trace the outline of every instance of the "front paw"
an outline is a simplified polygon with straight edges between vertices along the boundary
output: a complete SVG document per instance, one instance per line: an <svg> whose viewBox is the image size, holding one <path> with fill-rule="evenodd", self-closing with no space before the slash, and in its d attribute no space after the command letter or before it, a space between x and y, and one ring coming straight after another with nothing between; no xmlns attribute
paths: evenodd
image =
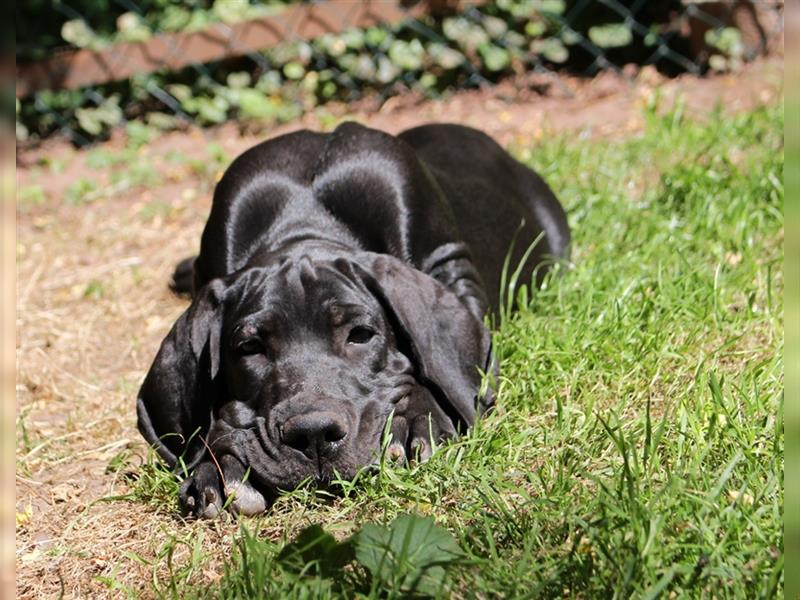
<svg viewBox="0 0 800 600"><path fill-rule="evenodd" d="M179 494L179 503L181 511L184 516L191 516L197 518L216 518L222 510L224 499L222 491L221 482L217 468L211 461L204 461L197 466L193 474L181 483Z"/></svg>
<svg viewBox="0 0 800 600"><path fill-rule="evenodd" d="M392 438L387 450L387 457L394 462L406 462L410 461L425 462L430 458L436 445L448 439L454 438L456 434L453 424L430 393L425 388L419 388L397 405L392 421Z"/></svg>
<svg viewBox="0 0 800 600"><path fill-rule="evenodd" d="M253 487L247 480L249 473L245 466L235 457L231 455L224 455L220 461L225 476L224 487L225 494L228 499L227 507L230 512L239 515L251 516L262 513L267 509L267 501L264 495Z"/></svg>
<svg viewBox="0 0 800 600"><path fill-rule="evenodd" d="M232 455L224 455L218 458L219 466L211 461L202 462L195 470L191 477L182 482L179 494L179 501L182 513L186 516L192 516L196 518L216 518L224 508L237 515L255 515L265 511L268 503L264 496L246 481L247 472L243 464ZM223 469L220 477L219 468Z"/></svg>

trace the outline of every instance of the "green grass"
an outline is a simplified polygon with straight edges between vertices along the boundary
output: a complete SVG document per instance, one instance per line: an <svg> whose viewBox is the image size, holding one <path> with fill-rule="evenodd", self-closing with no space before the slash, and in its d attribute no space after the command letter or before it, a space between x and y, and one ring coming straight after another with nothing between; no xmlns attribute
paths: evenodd
<svg viewBox="0 0 800 600"><path fill-rule="evenodd" d="M497 409L463 439L439 450L428 463L408 470L387 468L346 485L344 497L332 498L305 488L285 496L261 519L244 519L219 582L199 587L185 569L157 586L156 593L167 597L403 597L404 572L430 574L434 566L396 552L385 554L398 565L388 576L357 551L360 537L376 523L396 532L398 514L430 515L458 550L443 566L444 578L422 590L443 597L541 597L628 598L687 597L746 598L779 596L783 588L783 106L765 108L733 118L715 112L702 122L686 120L679 106L664 117L648 112L645 134L619 141L559 137L516 153L545 177L567 207L574 234L573 268L531 295L524 307L501 323L495 339L503 363ZM299 555L286 546L300 526L322 524L342 545L317 530L318 549ZM175 487L147 470L140 502L151 494L174 494ZM217 560L199 550L185 566L190 574ZM344 559L333 568L326 557L333 546ZM286 530L282 540L270 542L264 531Z"/></svg>

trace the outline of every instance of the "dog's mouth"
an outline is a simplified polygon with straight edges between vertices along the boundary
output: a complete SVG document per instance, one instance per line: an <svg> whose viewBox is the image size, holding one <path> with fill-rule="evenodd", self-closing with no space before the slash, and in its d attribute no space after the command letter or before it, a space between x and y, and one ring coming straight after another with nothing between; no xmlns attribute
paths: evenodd
<svg viewBox="0 0 800 600"><path fill-rule="evenodd" d="M275 444L267 433L265 420L259 417L254 425L241 432L245 435L237 436L236 443L229 449L248 470L250 483L261 493L274 498L282 491L291 491L307 482L322 490L334 491L340 487L339 482L350 481L362 470L375 468L380 462L383 427L375 427L373 431L358 430L356 437L348 442L342 442L342 446L330 456L319 454L311 458L300 457ZM388 410L386 417L378 422L385 424L389 415Z"/></svg>
<svg viewBox="0 0 800 600"><path fill-rule="evenodd" d="M309 469L307 465L300 465L280 474L276 474L270 465L265 465L263 461L257 459L249 463L249 481L253 487L272 502L282 493L290 492L306 485L310 486L318 490L338 495L344 490L343 482L351 481L362 471L377 468L379 460L375 460L344 470L330 464L323 464L321 468Z"/></svg>

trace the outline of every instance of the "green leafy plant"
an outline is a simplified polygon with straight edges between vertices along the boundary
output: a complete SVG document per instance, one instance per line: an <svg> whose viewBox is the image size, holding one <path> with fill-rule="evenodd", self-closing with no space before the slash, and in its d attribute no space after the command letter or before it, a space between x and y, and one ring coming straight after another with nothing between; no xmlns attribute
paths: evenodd
<svg viewBox="0 0 800 600"><path fill-rule="evenodd" d="M18 205L36 205L43 204L47 198L44 190L41 185L30 185L19 188L17 199Z"/></svg>
<svg viewBox="0 0 800 600"><path fill-rule="evenodd" d="M450 584L447 577L449 568L463 561L464 555L457 542L447 530L435 524L431 518L402 513L386 526L368 523L350 537L340 542L318 525L311 525L302 530L293 540L278 548L269 542L260 540L247 527L243 527L235 546L235 552L217 589L220 597L235 597L242 595L252 598L284 597L300 583L315 590L314 595L331 596L344 593L347 588L359 588L374 594L382 592L392 597L443 597Z"/></svg>
<svg viewBox="0 0 800 600"><path fill-rule="evenodd" d="M67 188L65 194L65 198L69 203L77 205L91 202L94 198L98 188L95 182L90 179L85 177L81 177Z"/></svg>
<svg viewBox="0 0 800 600"><path fill-rule="evenodd" d="M432 518L423 518L405 514L399 516L387 527L366 523L354 539L356 559L370 572L373 579L384 587L406 594L420 594L428 596L442 595L446 588L446 567L460 561L464 555L452 535L435 524Z"/></svg>
<svg viewBox="0 0 800 600"><path fill-rule="evenodd" d="M711 29L705 33L705 40L708 45L716 51L709 59L709 64L711 68L718 71L735 70L741 68L743 62L744 48L741 36L741 32L737 29L732 27L726 27L718 29Z"/></svg>
<svg viewBox="0 0 800 600"><path fill-rule="evenodd" d="M289 41L258 53L259 58L190 67L177 72L160 72L135 76L129 80L100 86L87 95L80 90L65 92L40 92L22 101L17 110L17 139L32 140L66 128L80 144L102 137L123 120L123 113L143 115L149 124L167 129L177 127L181 121L173 114L174 102L164 103L166 91L180 107L180 115L202 125L216 125L234 117L246 124L269 124L289 121L327 101L352 99L372 90L389 95L410 86L431 97L453 87L472 86L482 80L492 80L539 65L542 60L553 69L586 59L586 44L601 53L633 47L640 41L647 47L641 58L651 57L657 39L670 44L671 37L660 34L662 24L642 23L645 34L615 12L603 11L601 3L593 3L587 10L569 12L574 3L555 0L506 0L482 6L460 15L403 22L399 24L325 34L311 41ZM99 47L118 40L139 41L158 31L194 30L214 21L235 22L281 9L286 4L280 1L264 5L236 0L196 1L185 7L166 2L145 2L142 13L121 12L108 6L109 14L86 11L92 26L77 18L63 23L63 33L71 44L82 47ZM707 42L714 50L710 60L712 68L724 71L742 64L741 36L737 29L727 28L707 32ZM97 96L108 99L96 104ZM592 54L588 64L596 66Z"/></svg>
<svg viewBox="0 0 800 600"><path fill-rule="evenodd" d="M119 105L120 97L115 94L106 99L99 105L95 107L83 107L75 109L75 117L81 129L88 134L92 136L98 136L107 129L116 126L122 122L123 114Z"/></svg>

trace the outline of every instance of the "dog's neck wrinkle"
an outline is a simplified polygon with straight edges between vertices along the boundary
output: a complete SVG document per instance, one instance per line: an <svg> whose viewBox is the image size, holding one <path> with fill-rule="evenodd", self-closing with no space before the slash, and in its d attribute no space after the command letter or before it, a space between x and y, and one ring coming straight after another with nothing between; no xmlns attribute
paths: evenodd
<svg viewBox="0 0 800 600"><path fill-rule="evenodd" d="M283 212L282 218L272 229L269 234L267 247L269 251L279 251L300 243L305 244L321 244L354 250L361 249L358 241L345 226L340 223L331 215L324 213L320 215L318 210L316 217L311 217L315 212L306 210L295 214Z"/></svg>
<svg viewBox="0 0 800 600"><path fill-rule="evenodd" d="M234 261L233 270L265 263L274 255L291 250L299 245L310 248L318 247L327 249L336 248L351 251L362 249L362 245L349 229L326 210L320 211L316 201L309 195L295 195L291 201L283 203L271 222L270 226L264 235L237 251L229 252Z"/></svg>
<svg viewBox="0 0 800 600"><path fill-rule="evenodd" d="M348 256L355 252L362 251L358 245L348 243L332 237L321 237L318 232L308 232L298 232L291 236L282 239L278 242L267 242L255 249L247 257L235 270L240 270L255 267L264 267L279 262L285 257L306 255L312 257L316 254L330 256L330 254Z"/></svg>
<svg viewBox="0 0 800 600"><path fill-rule="evenodd" d="M321 236L319 233L312 230L299 232L282 240L278 243L271 245L268 251L275 254L284 253L294 253L298 250L306 254L310 254L317 250L334 250L351 252L361 250L357 243L349 243L333 237Z"/></svg>

